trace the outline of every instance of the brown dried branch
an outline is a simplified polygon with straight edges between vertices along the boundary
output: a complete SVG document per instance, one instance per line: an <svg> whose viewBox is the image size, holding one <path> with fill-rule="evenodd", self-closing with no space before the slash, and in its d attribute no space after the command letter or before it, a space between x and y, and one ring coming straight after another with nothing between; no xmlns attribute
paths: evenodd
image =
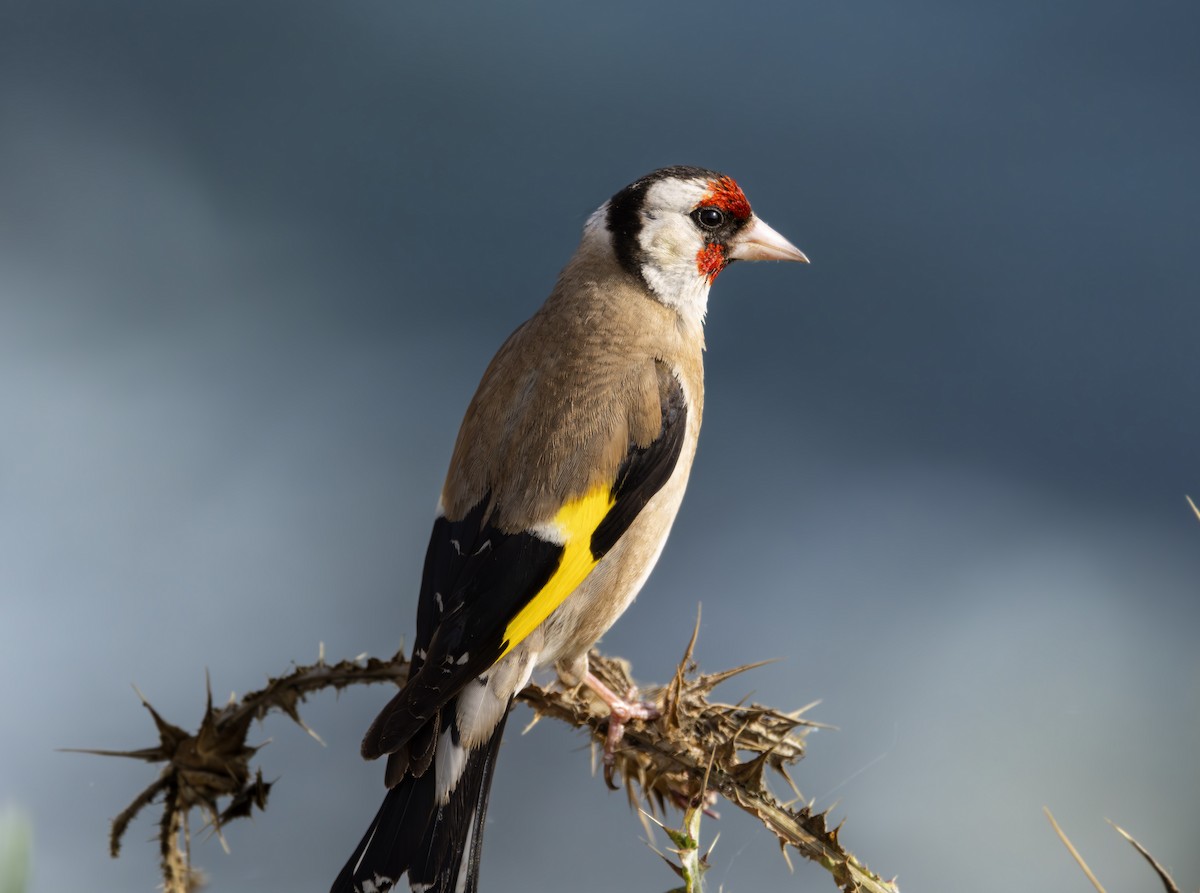
<svg viewBox="0 0 1200 893"><path fill-rule="evenodd" d="M1088 865L1057 822L1048 807L1043 807L1043 812L1047 817L1060 840L1098 893L1106 893L1105 889Z"/></svg>
<svg viewBox="0 0 1200 893"><path fill-rule="evenodd" d="M779 776L798 795L786 768L803 757L806 730L819 725L801 717L808 707L788 713L757 704L725 704L709 699L716 685L759 664L711 674L700 674L693 659L695 632L671 683L644 693L662 707L662 718L629 726L613 771L623 780L630 802L661 812L669 805L685 808L690 829L717 794L757 818L779 838L785 857L789 846L826 868L844 893L897 893L894 883L879 878L840 844L837 828L829 829L825 813L814 813L808 805L795 810L776 799L767 786L767 769ZM164 764L160 774L113 822L109 845L114 858L131 820L154 800L162 801L159 837L165 893L191 893L200 883L190 864L187 816L198 808L218 837L227 822L266 808L270 786L250 764L258 748L245 743L252 722L280 710L315 737L299 716L299 704L315 691L381 682L402 683L409 663L400 652L390 660L343 661L329 666L321 657L220 708L212 708L211 693L198 731L193 734L167 722L143 699L160 735L157 746L133 751L85 750L81 752L124 757ZM551 717L588 730L594 746L605 741L608 708L586 690L562 691L531 684L519 697L533 708L536 719ZM615 692L634 688L627 662L592 652L591 669Z"/></svg>
<svg viewBox="0 0 1200 893"><path fill-rule="evenodd" d="M1110 821L1113 828L1137 850L1150 865L1162 882L1167 893L1180 893L1179 887L1168 872L1151 854L1146 848L1121 827ZM1054 818L1048 807L1043 807L1044 812L1061 841L1088 878L1098 893L1106 893L1105 889Z"/></svg>
<svg viewBox="0 0 1200 893"><path fill-rule="evenodd" d="M1166 870L1151 854L1146 848L1121 827L1110 821L1111 826L1136 849L1150 865L1162 882L1167 893L1180 893L1179 887L1171 876Z"/></svg>

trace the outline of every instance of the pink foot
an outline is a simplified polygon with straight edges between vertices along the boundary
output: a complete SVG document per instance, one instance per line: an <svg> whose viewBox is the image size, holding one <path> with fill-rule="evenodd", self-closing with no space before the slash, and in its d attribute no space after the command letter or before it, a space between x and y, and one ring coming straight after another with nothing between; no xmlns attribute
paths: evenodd
<svg viewBox="0 0 1200 893"><path fill-rule="evenodd" d="M655 720L662 714L653 702L637 701L637 688L632 688L624 698L617 695L589 671L585 676L583 682L607 704L610 710L609 720L603 754L604 777L607 785L612 789L618 789L613 780L615 752L622 741L626 724L631 720Z"/></svg>

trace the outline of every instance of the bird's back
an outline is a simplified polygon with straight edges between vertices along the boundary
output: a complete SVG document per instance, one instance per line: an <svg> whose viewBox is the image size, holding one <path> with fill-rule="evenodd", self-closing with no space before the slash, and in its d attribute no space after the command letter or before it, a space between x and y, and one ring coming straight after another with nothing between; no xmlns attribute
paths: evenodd
<svg viewBox="0 0 1200 893"><path fill-rule="evenodd" d="M660 365L681 381L688 411L688 433L693 439L698 432L703 403L702 340L687 332L675 311L648 297L615 263L599 264L585 257L565 269L553 293L539 311L511 335L488 367L461 426L443 493L443 506L448 518L460 517L489 492L498 515L494 521L504 529L523 529L549 520L563 504L613 480L632 443L645 448L659 433L662 426L659 373Z"/></svg>

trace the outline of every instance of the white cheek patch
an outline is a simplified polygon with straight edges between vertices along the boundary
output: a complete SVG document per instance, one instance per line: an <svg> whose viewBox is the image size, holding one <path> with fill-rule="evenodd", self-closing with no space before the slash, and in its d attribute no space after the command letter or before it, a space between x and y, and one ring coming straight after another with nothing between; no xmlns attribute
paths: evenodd
<svg viewBox="0 0 1200 893"><path fill-rule="evenodd" d="M695 271L695 256L704 246L703 237L695 230L690 218L677 214L649 216L645 221L640 236L641 247L649 265L666 269L679 265L686 265Z"/></svg>
<svg viewBox="0 0 1200 893"><path fill-rule="evenodd" d="M701 324L706 313L711 280L700 272L697 258L705 247L704 238L689 216L690 212L702 199L705 193L705 185L694 181L666 180L654 184L648 191L643 209L642 227L638 237L643 263L641 269L642 276L661 302L676 309L690 322Z"/></svg>
<svg viewBox="0 0 1200 893"><path fill-rule="evenodd" d="M675 309L688 321L697 325L702 324L706 315L708 298L711 287L711 280L699 272L694 254L689 256L686 262L669 265L650 262L643 265L641 270L644 279L662 303Z"/></svg>

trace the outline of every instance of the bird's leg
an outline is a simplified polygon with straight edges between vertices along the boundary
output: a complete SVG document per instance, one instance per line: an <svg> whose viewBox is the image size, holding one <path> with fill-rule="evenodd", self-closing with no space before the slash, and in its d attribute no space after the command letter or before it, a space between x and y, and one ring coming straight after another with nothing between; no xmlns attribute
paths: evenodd
<svg viewBox="0 0 1200 893"><path fill-rule="evenodd" d="M636 700L638 693L636 687L631 688L624 698L618 695L602 682L589 670L581 681L609 706L610 713L603 754L604 777L607 785L612 789L618 789L613 780L613 773L615 762L615 752L622 740L626 723L633 719L644 720L656 720L661 714L657 706L652 702Z"/></svg>

